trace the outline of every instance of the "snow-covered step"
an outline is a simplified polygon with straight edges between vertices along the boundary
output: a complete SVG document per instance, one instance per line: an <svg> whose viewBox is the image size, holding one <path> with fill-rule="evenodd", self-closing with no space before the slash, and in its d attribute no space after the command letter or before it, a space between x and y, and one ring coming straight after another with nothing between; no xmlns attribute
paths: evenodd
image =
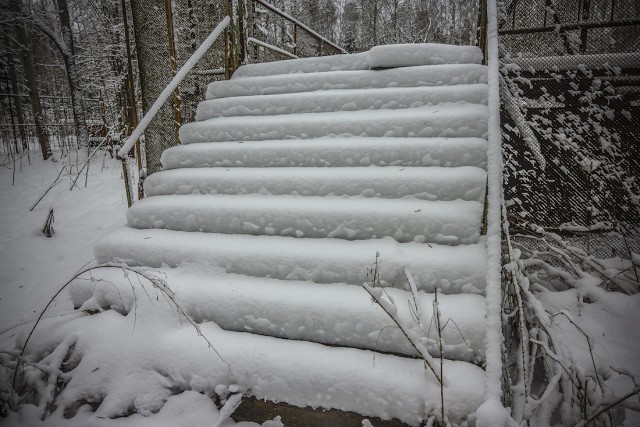
<svg viewBox="0 0 640 427"><path fill-rule="evenodd" d="M404 87L399 88L330 90L296 93L268 95L259 95L213 99L201 102L197 107L196 120L200 121L217 117L273 115L299 113L312 113L336 111L348 111L378 109L395 109L412 108L443 103L466 102L476 104L487 104L488 89L485 83L446 86Z"/></svg>
<svg viewBox="0 0 640 427"><path fill-rule="evenodd" d="M341 71L291 74L244 78L225 81L220 81L209 84L206 95L206 99L210 99L237 96L260 95L289 93L336 89L362 89L369 88L402 87L437 86L462 84L487 83L487 66L476 64L445 64L443 65L431 65L382 70Z"/></svg>
<svg viewBox="0 0 640 427"><path fill-rule="evenodd" d="M355 137L336 137L299 140L283 140L206 143L173 146L164 151L162 155L162 162L164 169L211 167L320 167L385 166L391 165L404 166L439 166L446 167L469 166L486 167L486 152L487 140L480 138L399 138L393 137L377 138Z"/></svg>
<svg viewBox="0 0 640 427"><path fill-rule="evenodd" d="M185 124L180 129L180 141L184 144L204 142L216 142L240 140L264 140L302 138L315 138L329 135L383 137L485 137L488 125L488 106L476 104L439 104L439 105L399 110L384 110L295 114L246 118L242 117L226 117Z"/></svg>
<svg viewBox="0 0 640 427"><path fill-rule="evenodd" d="M412 199L352 198L336 197L269 196L253 195L173 195L149 197L136 202L127 212L128 226L135 228L149 228L218 233L286 236L320 238L337 238L350 240L373 239L390 236L400 242L412 241L454 245L474 243L478 241L483 209L482 203L470 201L428 201Z"/></svg>
<svg viewBox="0 0 640 427"><path fill-rule="evenodd" d="M415 44L395 44L374 46L367 52L368 56L368 61L370 68L402 67L424 65L449 64L481 64L483 60L483 54L481 49L476 46L472 46L426 43L417 43Z"/></svg>
<svg viewBox="0 0 640 427"><path fill-rule="evenodd" d="M389 198L413 197L425 200L465 200L483 202L486 183L486 171L481 168L468 166L456 167L411 167L391 166L383 167L371 166L363 167L305 168L301 167L277 168L190 168L167 170L153 174L144 182L145 196L152 196L177 194L263 194L282 195L289 194L307 196L355 196Z"/></svg>
<svg viewBox="0 0 640 427"><path fill-rule="evenodd" d="M438 288L444 293L470 293L481 294L485 287L485 267L486 257L484 239L475 244L454 246L418 243L400 243L390 238L351 241L340 239L303 239L290 237L241 235L185 232L156 229L136 229L125 227L106 236L96 246L95 256L103 262L115 259L127 262L131 265L141 265L154 268L192 264L223 268L226 272L258 277L268 277L287 280L307 280L319 283L343 283L359 285L371 280L370 271L378 253L378 266L381 284L387 286L402 279L405 267L410 270L419 289L430 292Z"/></svg>
<svg viewBox="0 0 640 427"><path fill-rule="evenodd" d="M232 80L236 81L242 78L286 74L341 71L367 70L370 68L368 60L368 56L367 52L360 53L341 55L335 55L284 60L278 61L243 65L236 70L232 76Z"/></svg>
<svg viewBox="0 0 640 427"><path fill-rule="evenodd" d="M196 322L213 321L224 329L307 341L416 356L417 353L405 336L378 305L373 303L369 294L360 286L341 284L318 284L300 281L287 281L222 273L213 269L193 267L169 268L162 269L162 274L178 297L181 305ZM484 349L486 300L482 296L466 294L449 295L438 294L438 305L442 322L447 324L442 333L444 354L447 359L480 362L484 360ZM385 291L396 301L399 318L419 335L425 335L425 344L434 356L439 355L437 330L434 326L433 311L434 294L419 293L418 304L421 310L420 326L409 306L415 303L412 294L405 290L389 288Z"/></svg>
<svg viewBox="0 0 640 427"><path fill-rule="evenodd" d="M333 408L386 419L396 418L412 426L419 427L427 415L439 412L442 390L449 421L458 423L472 416L484 400L484 370L469 362L445 360L442 367L445 379L443 388L422 360L350 348L328 346L316 343L276 338L254 334L225 331L210 321L199 325L202 336L196 333L188 322L180 322L160 298L160 302L153 304L138 303L138 322L142 314L148 320L143 328L135 323L135 314L124 316L112 311L91 316L72 316L55 328L37 328L32 340L53 348L65 338L73 338L83 353L75 353L78 366L74 366L72 382L62 390L56 401L60 409L86 403L87 397L94 397L101 405L96 415L109 419L121 417L123 408L129 402L131 409L157 410L172 393L174 384L178 391L194 389L204 394L211 393L219 386L237 384L250 395L273 402L284 402L301 407ZM213 349L202 339L203 335L212 343ZM439 372L439 360L434 367Z"/></svg>
<svg viewBox="0 0 640 427"><path fill-rule="evenodd" d="M469 63L467 64L481 64L483 57L482 51L477 46L458 46L439 44L424 43L408 45L408 44L376 46L366 52L354 54L304 58L245 65L240 67L233 75L232 80L250 77L286 74L357 70L364 70L374 68L404 67L409 66Z"/></svg>

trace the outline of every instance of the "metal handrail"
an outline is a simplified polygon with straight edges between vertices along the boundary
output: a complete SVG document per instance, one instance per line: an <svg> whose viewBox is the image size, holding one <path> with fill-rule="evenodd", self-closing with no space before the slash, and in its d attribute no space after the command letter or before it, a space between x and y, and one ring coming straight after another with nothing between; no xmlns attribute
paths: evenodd
<svg viewBox="0 0 640 427"><path fill-rule="evenodd" d="M118 152L118 157L123 160L135 143L142 135L151 121L157 114L159 110L186 76L196 64L204 55L222 33L229 25L231 21L230 17L226 16L215 28L192 55L179 70L168 85L164 89L152 106L139 123Z"/></svg>
<svg viewBox="0 0 640 427"><path fill-rule="evenodd" d="M349 53L342 48L319 34L306 25L301 22L295 18L289 15L285 12L281 10L270 4L264 0L252 0L253 2L261 5L268 9L277 15L291 22L297 26L301 28L313 36L320 41L336 49L345 54Z"/></svg>
<svg viewBox="0 0 640 427"><path fill-rule="evenodd" d="M258 39L251 37L250 36L247 40L248 43L252 43L265 48L273 51L288 57L292 59L299 59L299 57L298 56L278 47L262 41Z"/></svg>

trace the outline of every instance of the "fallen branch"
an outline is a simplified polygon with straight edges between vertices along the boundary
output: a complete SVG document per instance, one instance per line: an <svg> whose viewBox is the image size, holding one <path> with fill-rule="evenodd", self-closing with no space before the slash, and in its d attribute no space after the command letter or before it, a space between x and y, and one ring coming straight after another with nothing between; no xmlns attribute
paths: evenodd
<svg viewBox="0 0 640 427"><path fill-rule="evenodd" d="M627 399L635 395L640 393L640 387L636 387L633 391L622 397L618 399L604 407L595 414L588 419L587 421L579 423L577 426L581 426L586 425L598 418L599 416L608 411L614 407L618 405Z"/></svg>
<svg viewBox="0 0 640 427"><path fill-rule="evenodd" d="M33 211L35 208L39 203L47 194L59 181L60 177L62 173L66 167L66 165L61 168L56 178L52 183L42 195L32 206L29 210L29 211Z"/></svg>

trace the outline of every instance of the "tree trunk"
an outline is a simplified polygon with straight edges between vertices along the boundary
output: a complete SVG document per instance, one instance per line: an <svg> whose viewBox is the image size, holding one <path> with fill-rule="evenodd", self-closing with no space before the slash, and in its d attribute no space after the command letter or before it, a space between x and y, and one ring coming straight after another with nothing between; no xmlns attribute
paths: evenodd
<svg viewBox="0 0 640 427"><path fill-rule="evenodd" d="M17 75L14 62L12 55L7 55L7 62L9 74L10 84L9 88L10 96L13 95L14 102L16 107L16 119L19 125L19 130L22 150L28 149L28 143L24 127L25 121L22 106L17 78ZM5 36L5 46L10 46L9 38Z"/></svg>
<svg viewBox="0 0 640 427"><path fill-rule="evenodd" d="M29 37L25 28L22 24L15 24L16 37L19 44L24 71L25 76L29 90L29 96L37 135L44 160L48 159L52 154L48 133L46 128L41 106L36 75L33 58ZM10 6L17 18L22 16L20 0L10 0Z"/></svg>
<svg viewBox="0 0 640 427"><path fill-rule="evenodd" d="M62 52L62 54L65 65L71 100L73 117L78 146L85 144L89 144L84 102L82 98L75 59L75 51L68 7L67 0L57 0L58 10L61 28L62 37L67 48L67 52Z"/></svg>

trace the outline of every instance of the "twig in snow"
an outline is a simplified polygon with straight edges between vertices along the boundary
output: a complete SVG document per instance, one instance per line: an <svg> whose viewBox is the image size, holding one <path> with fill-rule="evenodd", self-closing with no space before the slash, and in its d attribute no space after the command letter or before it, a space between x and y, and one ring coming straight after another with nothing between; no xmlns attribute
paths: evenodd
<svg viewBox="0 0 640 427"><path fill-rule="evenodd" d="M60 177L62 173L66 168L67 167L66 165L61 168L56 178L52 183L42 195L32 206L29 210L29 211L33 211L34 209L39 203L46 195L59 181Z"/></svg>
<svg viewBox="0 0 640 427"><path fill-rule="evenodd" d="M244 393L238 393L234 394L228 398L222 408L220 409L218 418L216 420L211 427L220 427L222 423L228 419L233 413L241 403Z"/></svg>
<svg viewBox="0 0 640 427"><path fill-rule="evenodd" d="M397 314L397 308L392 298L387 294L388 301L385 301L382 297L383 292L382 288L374 288L365 282L362 286L369 294L377 305L378 304L393 321L418 353L437 380L439 384L443 384L442 378L435 370L433 366L434 361L432 356L428 352L427 348L420 342L419 336L414 332L404 326ZM378 284L380 275L378 268L378 260L379 254L376 254L376 261L374 265L373 278L373 285Z"/></svg>
<svg viewBox="0 0 640 427"><path fill-rule="evenodd" d="M588 419L587 421L579 423L578 426L586 425L598 418L599 416L613 408L621 403L625 400L635 395L640 393L640 387L636 386L633 391L604 407L595 414Z"/></svg>
<svg viewBox="0 0 640 427"><path fill-rule="evenodd" d="M71 283L83 274L97 270L104 269L118 269L125 272L125 277L127 276L126 272L131 272L139 276L144 278L151 283L153 287L157 289L169 299L171 305L173 305L179 315L184 317L195 328L197 333L226 365L230 368L230 364L226 361L207 338L203 334L200 328L194 320L188 315L177 301L174 293L162 279L151 275L143 270L130 267L124 264L110 263L112 264L104 264L97 266L84 267L80 270L60 288L51 298L39 315L29 333L21 349L19 356L23 357L28 344L36 328L46 312L63 290L67 288ZM18 359L14 372L12 382L12 386L15 390L17 376L20 364Z"/></svg>

